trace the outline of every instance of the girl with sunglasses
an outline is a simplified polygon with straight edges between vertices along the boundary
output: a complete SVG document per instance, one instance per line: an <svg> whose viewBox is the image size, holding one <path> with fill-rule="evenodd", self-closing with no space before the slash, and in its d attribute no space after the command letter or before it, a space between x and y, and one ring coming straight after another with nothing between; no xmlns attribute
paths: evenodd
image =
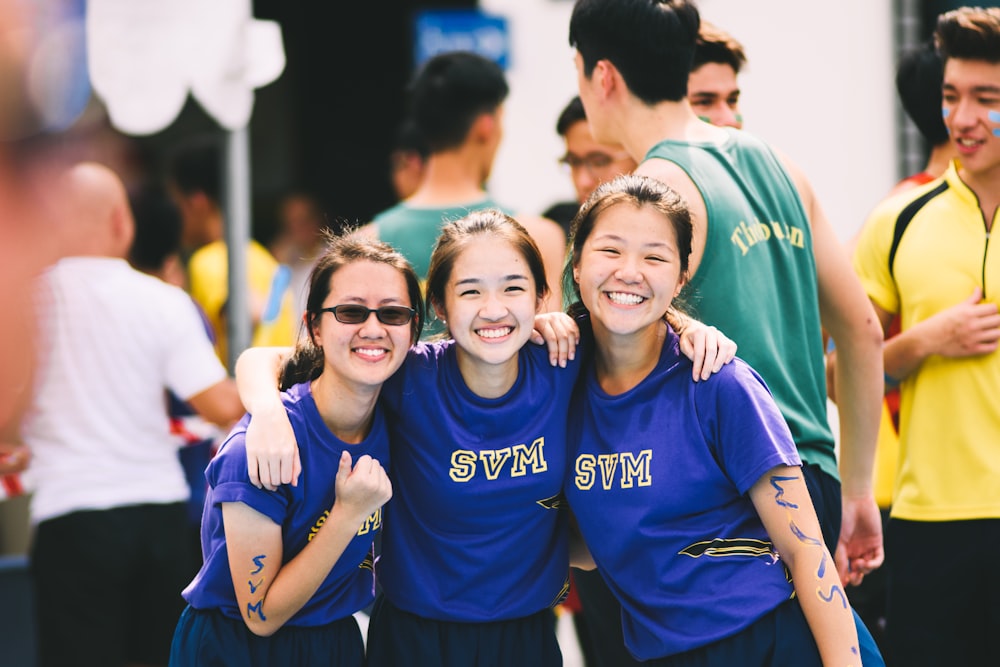
<svg viewBox="0 0 1000 667"><path fill-rule="evenodd" d="M333 239L311 274L304 321L305 334L281 380L281 401L277 405L295 433L305 465L300 483L271 493L252 484L247 471L245 443L249 414L236 425L205 472L209 486L202 522L203 567L182 595L189 602L175 630L170 665L328 665L358 667L364 664L364 640L353 614L371 604L374 598L373 543L382 526L382 506L390 499L388 427L378 399L383 382L401 366L411 345L417 340L423 316L418 278L407 261L386 244L356 234Z"/></svg>
<svg viewBox="0 0 1000 667"><path fill-rule="evenodd" d="M542 259L529 234L513 219L497 210L480 210L443 227L432 256L426 287L428 305L447 326L450 340L418 344L382 392L392 445L394 501L386 506L381 558L375 569L384 594L377 599L368 629L368 664L373 667L561 666L552 608L568 589L568 516L560 507L566 460L566 419L579 365L570 358L563 367L553 367L547 348L528 344L547 289ZM250 469L275 480L283 471L291 481L298 469L272 467L270 463L290 461L290 436L273 404L274 353L264 350L250 350L242 355L236 375L253 418L248 450ZM723 362L713 342L707 365ZM549 318L547 326L558 329L562 320Z"/></svg>

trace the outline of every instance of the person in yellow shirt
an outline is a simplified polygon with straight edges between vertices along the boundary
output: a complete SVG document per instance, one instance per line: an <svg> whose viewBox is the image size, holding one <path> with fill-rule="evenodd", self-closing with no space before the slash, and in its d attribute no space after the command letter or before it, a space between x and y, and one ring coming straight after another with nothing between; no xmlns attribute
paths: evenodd
<svg viewBox="0 0 1000 667"><path fill-rule="evenodd" d="M998 629L997 582L987 575L995 569L995 547L1000 539L1000 458L995 445L1000 438L1000 409L995 398L1000 391L1000 314L995 296L1000 289L1000 257L989 237L1000 203L1000 8L962 7L938 16L934 42L944 62L941 113L956 155L941 177L877 204L864 225L854 253L854 264L884 329L898 316L901 333L885 341L883 370L900 385L899 450L890 516L886 530L886 548L893 556L888 574L887 639L894 664L913 666L951 664L974 665L995 663L994 638Z"/></svg>
<svg viewBox="0 0 1000 667"><path fill-rule="evenodd" d="M217 354L224 363L229 357L227 323L228 287L228 262L227 247L223 237L225 220L220 201L222 168L220 149L215 143L199 139L183 146L174 154L169 166L168 183L173 198L181 212L183 221L182 246L189 255L187 262L188 290L205 312L215 333ZM251 238L247 248L247 262L250 314L252 321L252 345L293 345L298 319L289 287L290 271L278 263L262 245Z"/></svg>

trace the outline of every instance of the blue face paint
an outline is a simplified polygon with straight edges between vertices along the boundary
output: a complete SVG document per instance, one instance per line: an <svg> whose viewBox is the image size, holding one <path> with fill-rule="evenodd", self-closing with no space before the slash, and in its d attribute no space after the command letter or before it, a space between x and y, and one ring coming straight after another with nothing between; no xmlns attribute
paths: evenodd
<svg viewBox="0 0 1000 667"><path fill-rule="evenodd" d="M1000 112L990 110L988 113L988 118L991 122L996 123L1000 123Z"/></svg>
<svg viewBox="0 0 1000 667"><path fill-rule="evenodd" d="M943 118L947 118L950 114L950 110L947 108L942 108L942 116Z"/></svg>

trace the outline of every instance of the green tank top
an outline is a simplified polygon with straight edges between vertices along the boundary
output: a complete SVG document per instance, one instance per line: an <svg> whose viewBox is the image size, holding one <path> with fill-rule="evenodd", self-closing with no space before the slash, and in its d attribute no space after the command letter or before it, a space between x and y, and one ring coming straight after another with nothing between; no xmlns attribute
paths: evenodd
<svg viewBox="0 0 1000 667"><path fill-rule="evenodd" d="M817 292L817 280L810 225L793 181L766 144L744 132L729 130L730 137L722 144L664 141L651 148L645 159L663 159L673 162L687 173L703 196L708 220L704 253L696 274L680 294L689 314L720 329L738 343L738 355L750 364L764 379L787 422L803 462L817 464L826 472L839 480L832 433L828 422L824 355Z"/></svg>
<svg viewBox="0 0 1000 667"><path fill-rule="evenodd" d="M499 205L487 196L483 200L460 206L433 208L422 208L409 206L404 201L376 215L373 219L378 231L379 239L388 243L402 253L413 266L420 280L423 289L427 276L431 255L441 228L447 222L459 219L473 211L491 208L498 209L511 216L511 211ZM421 338L426 339L435 337L446 329L435 317L433 312L427 312L428 320L425 324Z"/></svg>

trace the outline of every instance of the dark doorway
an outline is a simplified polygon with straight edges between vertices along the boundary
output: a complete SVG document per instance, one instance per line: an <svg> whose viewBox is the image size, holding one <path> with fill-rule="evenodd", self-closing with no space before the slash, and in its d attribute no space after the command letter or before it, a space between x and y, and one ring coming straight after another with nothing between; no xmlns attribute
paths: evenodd
<svg viewBox="0 0 1000 667"><path fill-rule="evenodd" d="M323 204L330 224L367 222L372 215L396 202L388 176L388 154L403 111L403 89L413 70L412 19L420 9L476 8L475 0L384 0L380 2L288 2L284 0L253 0L254 18L276 21L281 26L287 66L278 80L257 90L250 130L251 171L253 198L253 236L266 243L274 231L277 202L288 189L301 188L313 193ZM176 121L165 131L135 140L143 163L154 173L160 169L172 146L192 135L222 135L222 129L191 99Z"/></svg>
<svg viewBox="0 0 1000 667"><path fill-rule="evenodd" d="M388 154L403 111L403 89L413 70L412 18L416 12L423 8L476 7L473 0L352 2L311 3L276 0L254 0L255 17L274 20L282 26L287 62L281 82L260 91L251 134L254 156L255 192L262 196L296 184L315 192L327 206L328 214L350 222L365 221L395 201L388 177ZM268 156L276 156L278 164L268 164Z"/></svg>

